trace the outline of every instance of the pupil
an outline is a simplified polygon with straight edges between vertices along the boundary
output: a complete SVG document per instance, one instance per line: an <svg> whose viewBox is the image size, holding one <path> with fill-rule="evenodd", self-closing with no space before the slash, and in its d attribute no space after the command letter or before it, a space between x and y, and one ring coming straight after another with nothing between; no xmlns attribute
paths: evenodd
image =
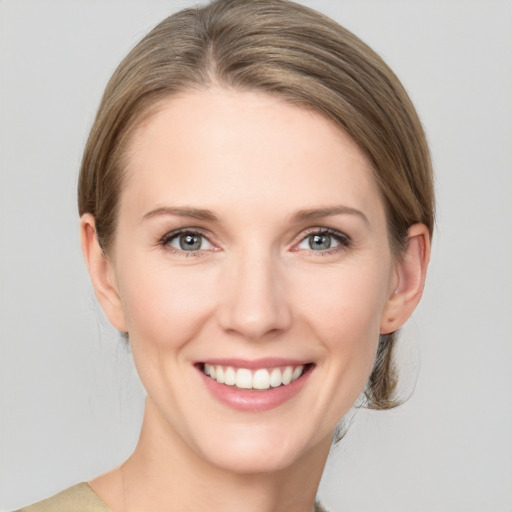
<svg viewBox="0 0 512 512"><path fill-rule="evenodd" d="M193 235L187 234L189 235L180 235L180 248L186 251L199 250L201 246L201 239L198 235Z"/></svg>
<svg viewBox="0 0 512 512"><path fill-rule="evenodd" d="M309 244L311 249L322 250L329 249L331 245L331 237L328 235L315 234L310 236Z"/></svg>

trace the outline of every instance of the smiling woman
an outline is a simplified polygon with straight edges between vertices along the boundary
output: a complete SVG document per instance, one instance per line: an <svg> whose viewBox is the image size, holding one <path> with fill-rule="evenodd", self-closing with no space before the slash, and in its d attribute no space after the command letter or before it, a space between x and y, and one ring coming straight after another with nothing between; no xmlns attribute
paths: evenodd
<svg viewBox="0 0 512 512"><path fill-rule="evenodd" d="M121 63L108 85L84 152L79 185L82 249L100 305L114 327L126 334L147 397L142 431L135 452L117 469L24 511L60 510L73 505L81 510L152 511L216 509L226 511L278 511L309 512L315 506L315 495L337 425L362 393L368 407L387 408L396 405L392 352L395 332L406 322L421 298L429 258L433 221L433 198L430 159L421 125L403 87L382 60L357 38L331 20L305 7L281 0L225 0L170 16L147 35Z"/></svg>
<svg viewBox="0 0 512 512"><path fill-rule="evenodd" d="M100 302L116 328L129 334L134 359L148 395L146 422L147 431L170 425L201 457L218 467L260 472L277 471L290 466L320 445L329 448L333 428L359 395L373 366L380 331L389 330L388 323L400 321L395 291L408 285L390 252L384 207L368 161L356 145L322 116L295 107L270 95L213 88L169 98L133 136L133 149L126 163L126 181L122 189L115 237L107 260L96 243L93 215L85 214L82 221L86 257ZM425 247L426 228L414 227L408 251L414 255ZM268 392L253 392L266 380ZM270 388L270 373L281 380ZM310 411L307 421L299 421L305 410ZM237 412L266 412L265 416ZM343 323L334 312L343 313Z"/></svg>

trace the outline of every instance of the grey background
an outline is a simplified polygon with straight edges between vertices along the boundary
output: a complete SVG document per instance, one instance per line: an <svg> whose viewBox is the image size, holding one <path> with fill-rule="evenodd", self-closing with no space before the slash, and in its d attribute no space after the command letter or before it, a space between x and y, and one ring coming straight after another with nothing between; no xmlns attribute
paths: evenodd
<svg viewBox="0 0 512 512"><path fill-rule="evenodd" d="M512 510L512 6L511 0L407 0L331 1L304 2L332 16L376 49L399 75L418 108L429 137L437 176L438 222L428 286L422 304L403 332L404 393L414 388L416 366L422 366L412 399L392 412L358 412L343 443L332 454L319 494L330 511L498 512ZM146 0L104 1L5 0L0 2L0 510L11 510L114 467L130 453L137 439L143 396L124 344L106 323L95 302L80 255L75 191L81 152L102 91L111 72L130 47L160 19L191 2Z"/></svg>

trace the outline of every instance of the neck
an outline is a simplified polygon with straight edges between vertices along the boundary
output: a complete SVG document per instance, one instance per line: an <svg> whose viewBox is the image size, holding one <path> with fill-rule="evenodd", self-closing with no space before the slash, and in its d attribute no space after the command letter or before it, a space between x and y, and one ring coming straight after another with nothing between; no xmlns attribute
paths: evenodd
<svg viewBox="0 0 512 512"><path fill-rule="evenodd" d="M216 467L199 457L177 433L168 431L165 425L155 419L154 405L147 403L145 416L139 442L133 454L121 467L110 474L110 480L92 482L93 487L101 494L114 512L132 512L138 510L150 510L154 512L173 510L193 511L206 510L222 510L226 512L309 512L313 509L315 496L330 446L330 439L308 452L290 466L276 471L240 474ZM110 492L110 502L107 495L109 485L111 490L115 488L117 492Z"/></svg>

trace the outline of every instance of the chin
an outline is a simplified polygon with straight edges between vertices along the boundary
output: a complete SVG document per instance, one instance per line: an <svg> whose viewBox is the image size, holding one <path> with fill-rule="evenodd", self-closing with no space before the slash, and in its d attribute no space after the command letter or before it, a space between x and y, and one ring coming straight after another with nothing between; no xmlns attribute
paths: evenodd
<svg viewBox="0 0 512 512"><path fill-rule="evenodd" d="M226 436L223 440L220 436L216 437L217 442L205 446L200 455L204 460L208 460L210 464L224 471L239 474L257 474L278 472L291 467L314 452L313 448L318 446L322 441L326 446L327 453L331 442L331 435L320 441L312 439L299 432L290 433L289 428L284 431L274 431L270 428L264 426L260 428L254 428L244 434L236 433Z"/></svg>
<svg viewBox="0 0 512 512"><path fill-rule="evenodd" d="M259 474L279 472L293 466L299 458L296 454L286 454L282 453L276 454L260 451L257 454L251 451L244 453L234 453L230 449L230 453L214 454L211 458L212 465L224 471L240 475Z"/></svg>

